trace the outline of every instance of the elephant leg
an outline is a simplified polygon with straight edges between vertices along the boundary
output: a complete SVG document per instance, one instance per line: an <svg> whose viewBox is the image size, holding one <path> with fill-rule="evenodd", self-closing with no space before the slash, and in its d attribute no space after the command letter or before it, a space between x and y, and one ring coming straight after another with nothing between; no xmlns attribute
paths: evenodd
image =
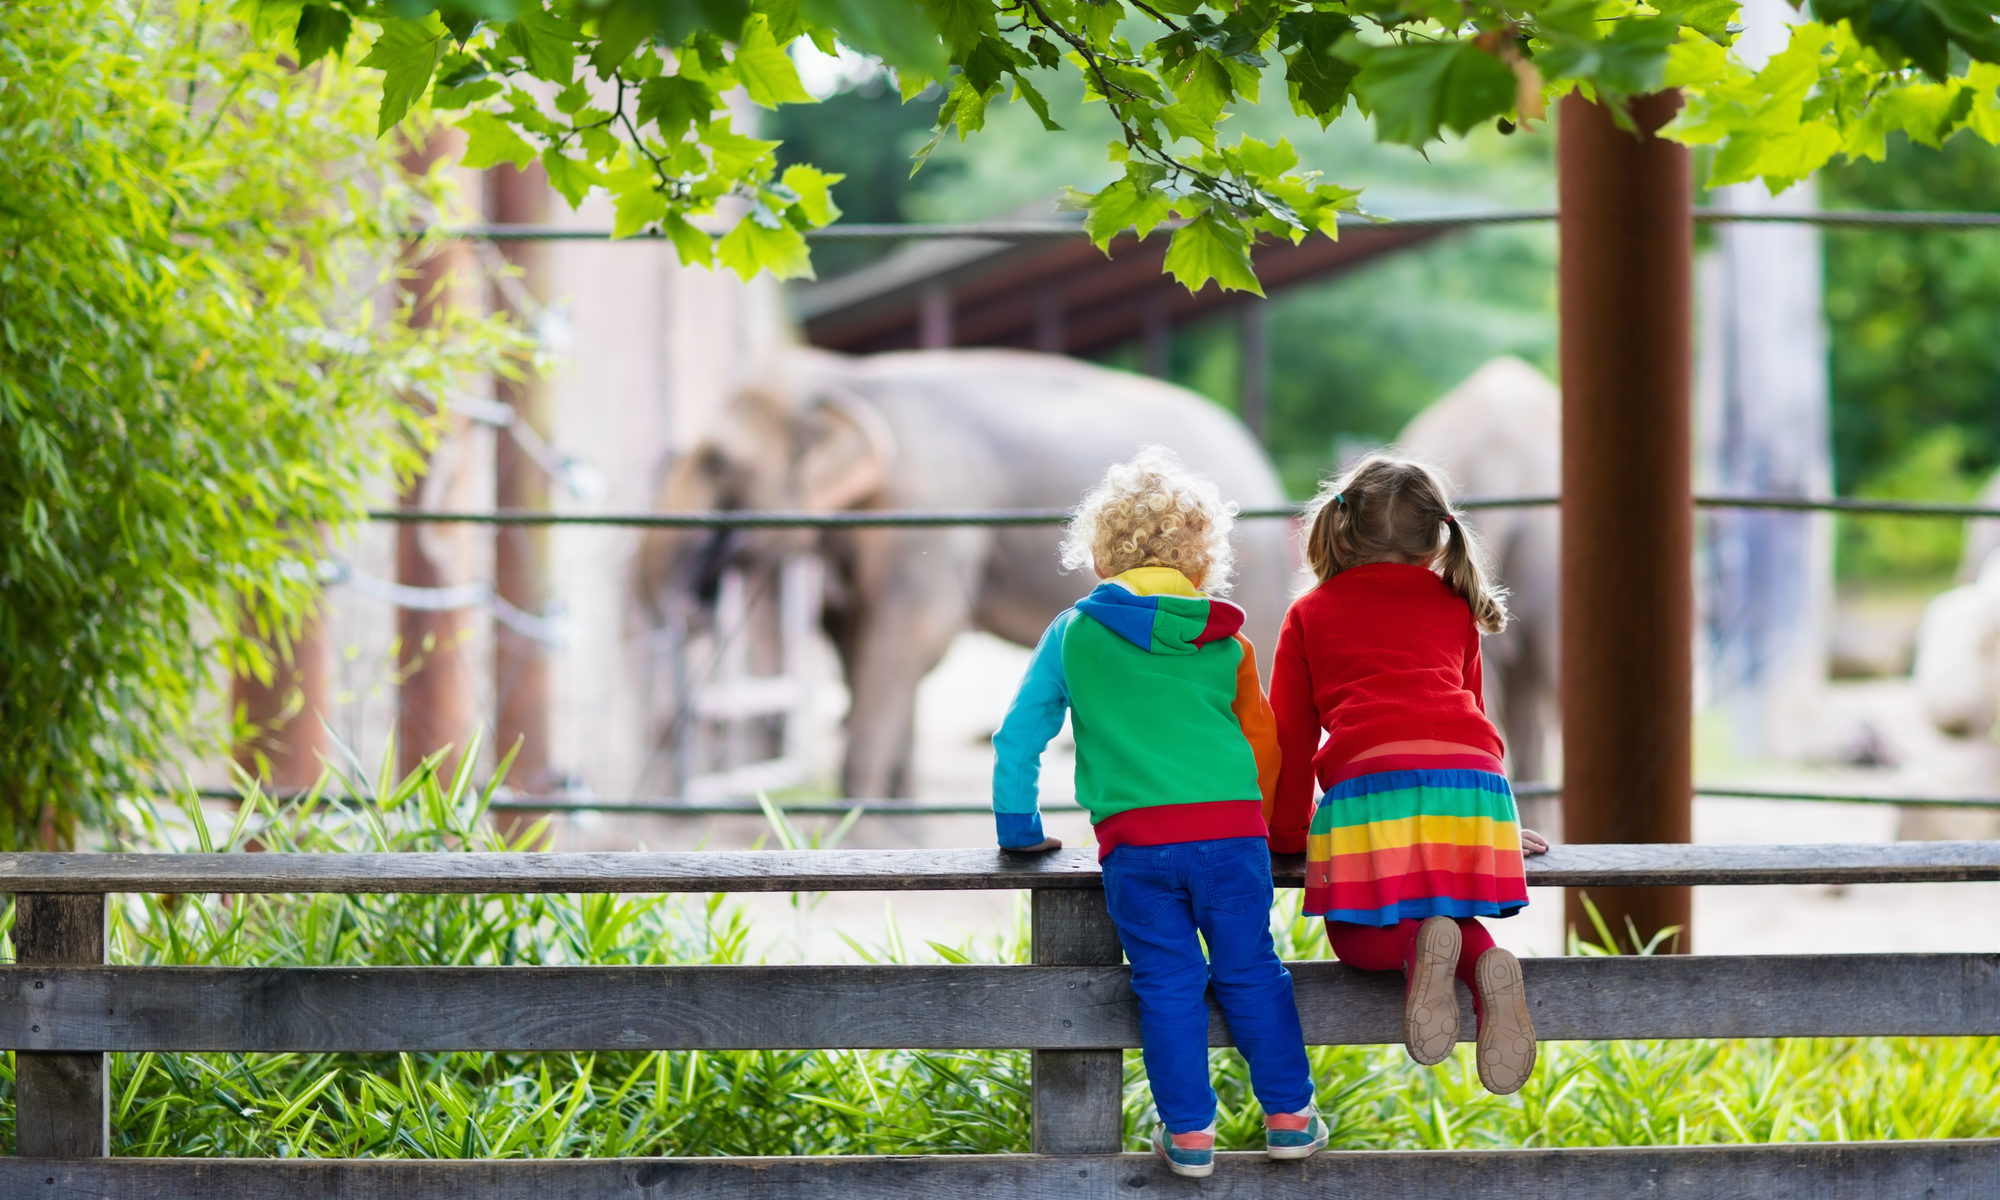
<svg viewBox="0 0 2000 1200"><path fill-rule="evenodd" d="M915 690L923 678L939 663L954 637L969 628L969 610L963 603L923 603L924 597L913 597L910 602L875 606L861 617L845 657L851 700L846 722L847 748L842 777L843 795L864 798L904 798L913 792Z"/></svg>

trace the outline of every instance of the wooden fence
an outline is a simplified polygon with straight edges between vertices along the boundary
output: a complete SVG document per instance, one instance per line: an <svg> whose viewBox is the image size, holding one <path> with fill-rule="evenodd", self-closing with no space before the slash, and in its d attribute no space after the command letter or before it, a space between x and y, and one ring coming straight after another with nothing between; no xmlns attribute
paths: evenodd
<svg viewBox="0 0 2000 1200"><path fill-rule="evenodd" d="M1298 1200L1344 1197L1757 1197L1761 1200L2000 1196L2000 1140L1504 1151L1334 1152L1289 1165L1231 1153L1204 1184L1175 1179L1148 1156L1121 1153L1121 1049L1137 1045L1136 1011L1092 855L1079 850L1026 859L988 851L806 851L761 853L443 854L0 854L0 890L17 893L16 964L0 968L0 1047L17 1051L17 1158L0 1160L0 1198L284 1200L597 1200L672 1196L776 1200L1130 1197L1141 1192ZM107 1052L720 1050L756 1048L1025 1048L1033 1051L1030 1155L602 1160L236 1160L108 1158ZM1018 889L1032 892L1032 965L355 968L134 967L105 965L106 894L132 892L571 893ZM1544 1039L2000 1034L2000 954L1542 958L1524 962L1537 1028ZM1810 846L1571 846L1528 862L1533 886L1837 884L2000 880L2000 841ZM1399 982L1321 961L1292 964L1307 1040L1326 1045L1399 1041ZM1278 860L1280 886L1298 886L1300 863ZM1210 1038L1228 1044L1219 1018Z"/></svg>

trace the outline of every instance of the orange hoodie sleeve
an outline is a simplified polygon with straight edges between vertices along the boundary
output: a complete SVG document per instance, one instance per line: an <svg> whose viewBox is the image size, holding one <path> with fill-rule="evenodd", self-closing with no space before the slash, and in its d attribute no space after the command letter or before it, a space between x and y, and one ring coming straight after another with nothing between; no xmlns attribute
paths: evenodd
<svg viewBox="0 0 2000 1200"><path fill-rule="evenodd" d="M1285 616L1274 655L1270 698L1280 755L1281 767L1274 795L1267 801L1266 816L1271 850L1280 853L1304 853L1313 812L1315 784L1313 757L1319 746L1321 729L1296 608Z"/></svg>
<svg viewBox="0 0 2000 1200"><path fill-rule="evenodd" d="M1260 684L1254 646L1239 633L1235 638L1242 650L1232 708L1244 735L1252 747L1256 759L1260 794L1268 827L1281 762L1274 717Z"/></svg>

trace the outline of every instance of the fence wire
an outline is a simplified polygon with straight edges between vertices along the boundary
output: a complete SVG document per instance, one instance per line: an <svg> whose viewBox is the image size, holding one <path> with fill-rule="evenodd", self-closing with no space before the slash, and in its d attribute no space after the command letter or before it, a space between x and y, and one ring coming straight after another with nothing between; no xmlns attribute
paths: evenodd
<svg viewBox="0 0 2000 1200"><path fill-rule="evenodd" d="M669 513L564 513L542 510L434 511L406 509L370 510L366 518L377 522L504 525L590 526L679 529L811 528L832 529L917 527L1061 525L1072 516L1068 509L1039 508L1031 509L934 511L887 510L827 513L735 510ZM1697 508L1927 518L2000 519L2000 507L1959 503L1848 498L1816 498L1712 494L1693 497ZM1464 511L1559 506L1559 495L1468 498L1457 505ZM1303 513L1304 505L1246 508L1236 514L1241 520L1295 519Z"/></svg>
<svg viewBox="0 0 2000 1200"><path fill-rule="evenodd" d="M810 241L825 243L970 239L1021 243L1070 240L1085 234L1082 222L1059 220L1018 220L944 223L873 223L837 224L803 234ZM1802 224L1835 229L1956 230L2000 228L2000 213L1833 210L1790 212L1744 212L1715 208L1696 208L1693 217L1696 224ZM1417 232L1550 222L1560 218L1556 209L1526 209L1397 217L1342 215L1338 225L1342 232ZM437 229L440 236L479 241L612 241L610 229L535 225L476 224ZM661 240L665 235L648 231L621 240ZM1170 231L1180 222L1167 222L1160 227Z"/></svg>

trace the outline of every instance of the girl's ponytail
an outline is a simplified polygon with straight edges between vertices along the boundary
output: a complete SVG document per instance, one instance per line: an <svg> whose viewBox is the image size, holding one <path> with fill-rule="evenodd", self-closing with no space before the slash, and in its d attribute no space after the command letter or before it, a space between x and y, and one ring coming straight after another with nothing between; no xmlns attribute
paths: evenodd
<svg viewBox="0 0 2000 1200"><path fill-rule="evenodd" d="M1464 597L1470 607L1476 624L1484 634L1497 634L1503 630L1508 620L1505 589L1489 581L1481 564L1473 536L1448 509L1444 518L1448 540L1442 555L1442 574L1445 581Z"/></svg>
<svg viewBox="0 0 2000 1200"><path fill-rule="evenodd" d="M1339 485L1323 485L1321 490L1308 507L1304 520L1305 532L1304 556L1317 582L1323 583L1342 570L1350 556L1343 552L1344 525L1347 514L1343 494L1334 488Z"/></svg>

